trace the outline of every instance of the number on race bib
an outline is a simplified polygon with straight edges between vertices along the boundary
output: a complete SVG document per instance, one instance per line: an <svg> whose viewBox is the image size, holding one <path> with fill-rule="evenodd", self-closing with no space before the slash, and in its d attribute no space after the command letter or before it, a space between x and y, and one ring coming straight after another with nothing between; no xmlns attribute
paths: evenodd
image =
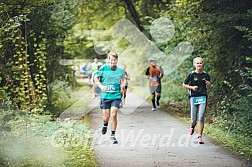
<svg viewBox="0 0 252 167"><path fill-rule="evenodd" d="M107 91L105 92L115 92L116 90L115 91L115 86L113 85L107 85Z"/></svg>
<svg viewBox="0 0 252 167"><path fill-rule="evenodd" d="M206 102L206 96L201 96L199 97L193 97L193 101L194 105L201 104Z"/></svg>

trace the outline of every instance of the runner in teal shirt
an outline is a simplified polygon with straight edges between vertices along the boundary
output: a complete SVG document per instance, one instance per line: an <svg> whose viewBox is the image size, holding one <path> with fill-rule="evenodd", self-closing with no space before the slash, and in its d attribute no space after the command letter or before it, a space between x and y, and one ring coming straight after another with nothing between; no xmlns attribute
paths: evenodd
<svg viewBox="0 0 252 167"><path fill-rule="evenodd" d="M103 99L121 99L121 81L124 79L125 75L124 70L121 68L117 66L114 71L110 66L109 64L104 64L106 65L101 66L97 73L97 76L102 79L100 81L102 85L107 87L107 90L100 93L100 98Z"/></svg>
<svg viewBox="0 0 252 167"><path fill-rule="evenodd" d="M115 134L117 126L117 115L120 104L122 100L121 101L122 95L122 91L120 90L124 90L126 82L124 69L121 68L117 66L118 59L118 55L115 53L110 53L109 56L109 64L108 64L101 66L94 77L94 80L101 90L100 95L100 107L103 111L103 121L102 134L105 135L107 131L108 123L111 115L112 119L111 126L111 139L113 143L113 144L117 144L118 142L116 138L115 139Z"/></svg>

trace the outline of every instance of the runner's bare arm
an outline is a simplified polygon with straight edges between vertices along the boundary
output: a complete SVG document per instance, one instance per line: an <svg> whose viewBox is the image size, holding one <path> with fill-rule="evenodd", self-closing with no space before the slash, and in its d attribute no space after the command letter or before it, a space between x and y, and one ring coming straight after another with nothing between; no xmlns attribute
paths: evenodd
<svg viewBox="0 0 252 167"><path fill-rule="evenodd" d="M198 86L191 86L187 84L184 84L183 82L183 87L187 89L192 89L190 90L196 91L198 88Z"/></svg>
<svg viewBox="0 0 252 167"><path fill-rule="evenodd" d="M94 78L95 85L96 83L97 85L102 91L106 91L108 89L100 83L98 75L95 75Z"/></svg>
<svg viewBox="0 0 252 167"><path fill-rule="evenodd" d="M162 79L164 75L164 72L162 66L160 66L160 79Z"/></svg>
<svg viewBox="0 0 252 167"><path fill-rule="evenodd" d="M211 82L206 80L205 83L206 83L206 87L209 88L211 86Z"/></svg>
<svg viewBox="0 0 252 167"><path fill-rule="evenodd" d="M124 89L125 89L125 86L127 82L125 77L124 79L121 80L121 88Z"/></svg>

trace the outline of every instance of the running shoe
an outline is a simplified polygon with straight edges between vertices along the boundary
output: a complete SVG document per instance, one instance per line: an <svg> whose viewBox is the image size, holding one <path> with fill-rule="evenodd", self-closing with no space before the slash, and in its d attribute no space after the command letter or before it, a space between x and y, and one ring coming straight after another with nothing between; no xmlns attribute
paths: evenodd
<svg viewBox="0 0 252 167"><path fill-rule="evenodd" d="M112 135L111 138L113 144L118 144L118 142L114 135Z"/></svg>
<svg viewBox="0 0 252 167"><path fill-rule="evenodd" d="M189 135L193 135L194 132L194 128L190 127L188 133Z"/></svg>
<svg viewBox="0 0 252 167"><path fill-rule="evenodd" d="M107 131L107 126L103 126L102 130L102 134L105 135Z"/></svg>
<svg viewBox="0 0 252 167"><path fill-rule="evenodd" d="M154 107L152 107L152 111L155 111L157 109Z"/></svg>
<svg viewBox="0 0 252 167"><path fill-rule="evenodd" d="M198 136L198 143L200 144L204 144L204 141L202 140L202 136Z"/></svg>

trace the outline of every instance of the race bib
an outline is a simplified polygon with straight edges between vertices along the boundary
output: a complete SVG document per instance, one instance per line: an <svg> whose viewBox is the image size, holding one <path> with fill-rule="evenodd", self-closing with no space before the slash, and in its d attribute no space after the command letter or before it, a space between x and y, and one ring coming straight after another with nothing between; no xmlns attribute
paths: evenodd
<svg viewBox="0 0 252 167"><path fill-rule="evenodd" d="M159 86L158 76L157 78L157 76L153 76L150 81L149 84L151 86Z"/></svg>
<svg viewBox="0 0 252 167"><path fill-rule="evenodd" d="M106 92L116 92L115 85L107 85L107 89Z"/></svg>
<svg viewBox="0 0 252 167"><path fill-rule="evenodd" d="M152 77L153 81L159 82L158 81L158 77L156 76L154 76Z"/></svg>
<svg viewBox="0 0 252 167"><path fill-rule="evenodd" d="M200 96L198 97L193 97L193 101L194 105L205 103L206 103L206 96Z"/></svg>

